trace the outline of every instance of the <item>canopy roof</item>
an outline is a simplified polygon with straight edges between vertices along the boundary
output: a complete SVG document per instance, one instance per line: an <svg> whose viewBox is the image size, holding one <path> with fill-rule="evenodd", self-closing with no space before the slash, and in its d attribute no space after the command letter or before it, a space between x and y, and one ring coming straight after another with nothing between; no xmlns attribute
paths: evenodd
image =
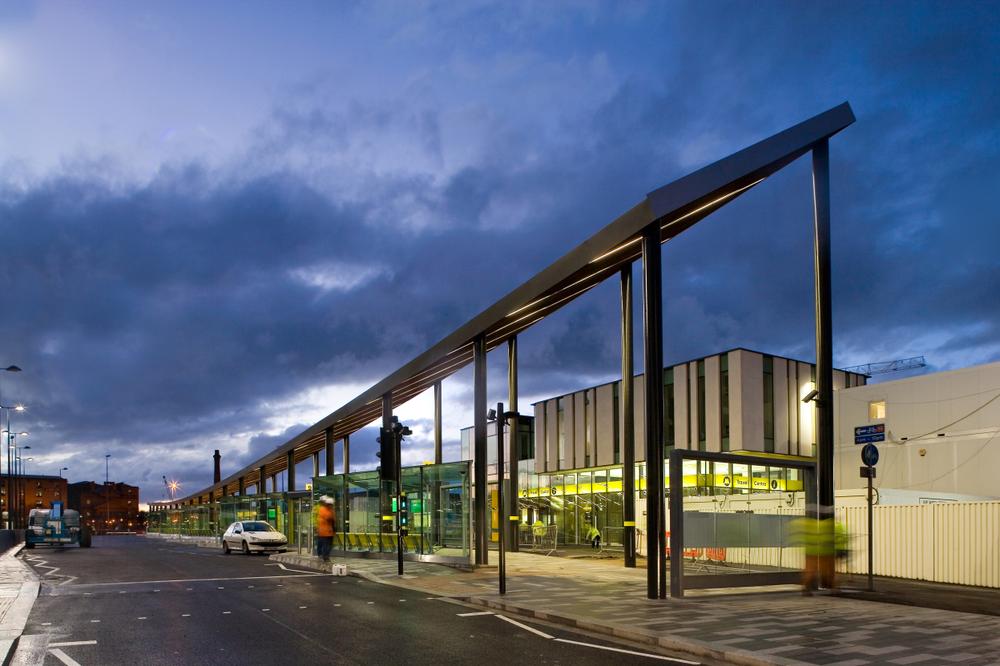
<svg viewBox="0 0 1000 666"><path fill-rule="evenodd" d="M408 363L282 445L222 481L175 502L181 502L237 487L240 476L248 486L257 483L261 467L268 476L286 469L288 452L293 450L296 463L325 448L325 433L329 429L335 442L381 417L383 396L389 394L394 409L473 361L473 341L484 335L488 352L615 274L641 256L641 232L654 221L660 225L661 243L673 238L854 122L855 118L849 104L845 102L651 192L638 204Z"/></svg>

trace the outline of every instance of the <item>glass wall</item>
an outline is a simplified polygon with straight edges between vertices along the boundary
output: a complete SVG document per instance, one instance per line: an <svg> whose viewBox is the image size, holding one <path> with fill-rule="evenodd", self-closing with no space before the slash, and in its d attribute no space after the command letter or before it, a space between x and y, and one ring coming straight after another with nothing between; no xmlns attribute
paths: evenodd
<svg viewBox="0 0 1000 666"><path fill-rule="evenodd" d="M409 503L408 534L403 541L404 554L423 559L449 559L469 561L471 554L471 521L470 462L462 462L402 468L402 484ZM393 553L397 549L396 510L391 482L381 489L378 471L374 470L314 478L312 502L324 494L334 499L335 531L334 550L359 553Z"/></svg>

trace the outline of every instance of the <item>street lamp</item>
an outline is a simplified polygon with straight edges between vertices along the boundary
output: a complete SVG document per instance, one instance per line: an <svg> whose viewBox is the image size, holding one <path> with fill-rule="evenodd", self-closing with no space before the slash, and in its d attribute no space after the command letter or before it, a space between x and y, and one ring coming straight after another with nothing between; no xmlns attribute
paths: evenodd
<svg viewBox="0 0 1000 666"><path fill-rule="evenodd" d="M66 471L70 468L66 467L62 467L59 471L59 477L62 478L62 472L65 471Z"/></svg>

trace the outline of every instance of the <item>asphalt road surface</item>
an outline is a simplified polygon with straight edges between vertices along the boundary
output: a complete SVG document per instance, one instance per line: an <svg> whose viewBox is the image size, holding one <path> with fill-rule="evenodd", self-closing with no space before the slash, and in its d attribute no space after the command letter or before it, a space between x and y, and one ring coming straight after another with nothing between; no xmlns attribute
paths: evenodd
<svg viewBox="0 0 1000 666"><path fill-rule="evenodd" d="M95 537L93 548L37 549L22 552L26 560L42 578L43 585L12 663L54 666L223 664L427 664L431 663L542 664L697 663L687 660L511 616L495 614L412 591L350 577L336 577L272 565L265 556L224 555L219 551L131 536Z"/></svg>

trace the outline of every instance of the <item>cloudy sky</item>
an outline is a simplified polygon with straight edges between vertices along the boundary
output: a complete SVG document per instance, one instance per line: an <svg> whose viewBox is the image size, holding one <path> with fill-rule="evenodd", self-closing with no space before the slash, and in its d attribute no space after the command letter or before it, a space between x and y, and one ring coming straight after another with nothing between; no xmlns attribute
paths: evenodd
<svg viewBox="0 0 1000 666"><path fill-rule="evenodd" d="M859 120L832 142L835 364L846 365L924 354L934 370L1000 360L1000 228L994 194L1000 189L1000 8L996 3L456 2L4 2L0 9L0 367L17 363L24 372L0 376L3 404L25 403L12 428L30 431L31 472L54 474L65 465L71 480L104 480L104 454L111 453L111 478L140 485L144 502L163 498L162 476L179 479L185 494L211 483L211 449L220 448L226 475L335 409L434 343L636 203L650 190L847 99ZM805 158L664 247L665 357L670 363L739 346L812 360L811 172ZM618 366L617 283L601 286L520 338L522 399L528 402L614 378ZM445 381L445 456L456 457L459 428L471 423L471 369ZM405 459L416 463L430 456L430 396L422 396L400 411L416 430ZM374 467L374 437L364 430L353 440L352 467ZM505 399L505 357L490 365L490 402Z"/></svg>

